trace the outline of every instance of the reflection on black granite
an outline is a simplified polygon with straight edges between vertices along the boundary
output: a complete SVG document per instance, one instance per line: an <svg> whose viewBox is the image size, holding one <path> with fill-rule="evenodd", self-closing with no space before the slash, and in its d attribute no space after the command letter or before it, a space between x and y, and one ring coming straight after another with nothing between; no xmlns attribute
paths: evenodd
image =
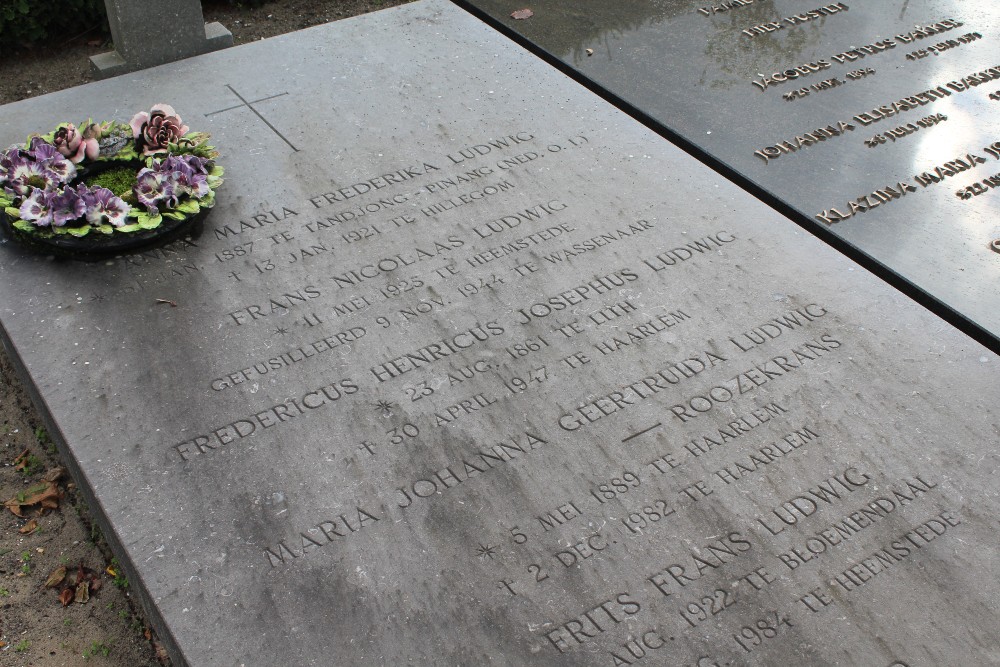
<svg viewBox="0 0 1000 667"><path fill-rule="evenodd" d="M711 160L788 205L807 224L822 225L817 214L832 208L847 209L877 190L915 176L971 152L986 156L983 149L999 139L1000 103L988 97L1000 88L1000 79L957 92L946 84L1000 64L1000 7L997 3L950 0L896 0L874 3L843 2L848 9L797 23L786 18L833 4L819 0L763 0L707 16L697 9L721 4L704 0L605 2L594 0L550 0L534 5L532 19L513 21L509 13L524 6L523 0L460 0L476 7L697 147ZM990 244L1000 236L1000 193L960 199L956 192L1000 172L1000 162L988 155L986 163L910 193L825 227L853 248L967 321L1000 345L1000 263ZM870 123L862 114L940 86L948 93ZM753 81L812 63L826 63L816 72L760 89ZM951 18L957 27L910 40L895 37ZM806 144L766 162L754 153L804 138ZM830 126L847 128L839 135L812 142L809 137ZM743 31L775 21L782 28L747 36ZM920 128L917 121L940 114L945 119ZM864 50L888 39L892 48ZM858 49L862 53L838 60L833 56ZM941 43L950 46L935 53L926 48ZM972 32L982 37L959 41ZM897 138L888 131L903 127Z"/></svg>
<svg viewBox="0 0 1000 667"><path fill-rule="evenodd" d="M524 36L558 58L579 67L588 59L607 61L648 59L650 63L660 62L665 53L660 42L670 42L670 51L674 51L681 39L681 50L694 54L702 44L702 55L711 60L720 72L733 75L727 78L715 76L707 85L728 86L741 79L755 75L758 69L778 56L793 57L796 52L806 52L820 38L822 26L811 22L784 32L781 39L765 35L754 40L750 54L731 48L732 33L746 27L775 19L773 6L769 3L749 5L738 12L717 15L712 26L713 34L706 38L695 29L704 27L704 17L693 12L688 3L668 2L649 0L618 3L590 0L545 4L534 9L534 15L528 20L515 21L508 16L524 3L519 0L482 0L473 4L497 17L506 16L508 24ZM629 44L631 48L626 53L620 44ZM688 23L687 18L694 24L677 26L676 22Z"/></svg>

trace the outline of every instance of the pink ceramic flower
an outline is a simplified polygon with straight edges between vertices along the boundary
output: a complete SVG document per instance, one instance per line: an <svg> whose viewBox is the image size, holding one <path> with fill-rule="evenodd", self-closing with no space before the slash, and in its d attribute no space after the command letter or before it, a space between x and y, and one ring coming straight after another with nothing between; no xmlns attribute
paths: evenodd
<svg viewBox="0 0 1000 667"><path fill-rule="evenodd" d="M69 123L59 127L54 135L53 142L59 152L76 165L85 159L95 159L99 153L99 147L97 139L100 135L100 127L93 124L87 127L84 133L79 132L73 124Z"/></svg>
<svg viewBox="0 0 1000 667"><path fill-rule="evenodd" d="M143 112L138 113L131 119L130 123L137 146L141 147L142 154L147 156L168 151L168 143L175 143L185 135L189 129L170 105L162 104L155 104L149 113Z"/></svg>

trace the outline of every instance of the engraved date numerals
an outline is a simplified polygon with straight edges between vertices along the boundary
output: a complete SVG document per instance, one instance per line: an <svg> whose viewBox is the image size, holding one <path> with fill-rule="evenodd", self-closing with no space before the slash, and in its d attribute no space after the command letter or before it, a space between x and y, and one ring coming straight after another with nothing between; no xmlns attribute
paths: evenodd
<svg viewBox="0 0 1000 667"><path fill-rule="evenodd" d="M373 224L372 225L349 231L341 235L344 241L349 244L365 240L374 237L383 232Z"/></svg>
<svg viewBox="0 0 1000 667"><path fill-rule="evenodd" d="M418 277L414 276L407 279L401 279L394 283L387 284L384 288L379 288L380 292L386 300L389 300L401 296L405 293L424 286L425 282Z"/></svg>
<svg viewBox="0 0 1000 667"><path fill-rule="evenodd" d="M846 76L848 79L855 80L868 76L873 75L877 72L875 69L869 67L867 68L858 69L848 73Z"/></svg>
<svg viewBox="0 0 1000 667"><path fill-rule="evenodd" d="M612 478L609 482L600 484L596 488L591 490L590 493L600 504L604 504L616 498L621 495L625 494L641 485L641 478L635 473L626 471L619 477Z"/></svg>
<svg viewBox="0 0 1000 667"><path fill-rule="evenodd" d="M787 616L783 616L777 611L771 611L768 618L757 620L751 625L741 627L739 633L733 635L733 639L749 654L766 642L775 639L779 634L783 625L789 628L793 627Z"/></svg>
<svg viewBox="0 0 1000 667"><path fill-rule="evenodd" d="M242 257L251 254L253 250L254 241L251 241L246 243L234 246L215 254L215 257L218 262L224 262L229 261L238 257Z"/></svg>
<svg viewBox="0 0 1000 667"><path fill-rule="evenodd" d="M549 343L540 335L508 347L505 350L511 358L516 360L538 351L544 347L548 347Z"/></svg>
<svg viewBox="0 0 1000 667"><path fill-rule="evenodd" d="M622 524L633 534L641 534L644 529L651 526L676 513L676 509L670 508L667 502L663 500L656 500L652 504L641 507L639 511L631 512L625 517L621 519Z"/></svg>
<svg viewBox="0 0 1000 667"><path fill-rule="evenodd" d="M541 384L547 381L549 378L545 365L532 369L524 376L516 376L509 379L504 379L501 375L497 374L507 390L514 395L522 393L528 390L532 385Z"/></svg>
<svg viewBox="0 0 1000 667"><path fill-rule="evenodd" d="M406 423L399 427L396 427L386 432L389 444L394 445L400 445L411 440L419 435L419 428L411 423Z"/></svg>
<svg viewBox="0 0 1000 667"><path fill-rule="evenodd" d="M405 391L412 403L420 400L435 393L435 389L426 382L421 382L414 386L405 387Z"/></svg>
<svg viewBox="0 0 1000 667"><path fill-rule="evenodd" d="M509 530L513 540L517 544L523 544L528 541L527 535L517 526L512 526Z"/></svg>
<svg viewBox="0 0 1000 667"><path fill-rule="evenodd" d="M504 278L493 274L488 277L479 278L476 282L472 282L462 285L457 288L458 292L463 296L468 298L478 294L488 289L492 290L497 288L497 285L504 284Z"/></svg>
<svg viewBox="0 0 1000 667"><path fill-rule="evenodd" d="M684 620L692 627L697 627L699 623L719 614L725 609L736 603L736 593L722 589L715 589L712 594L703 597L698 601L690 602L678 612Z"/></svg>
<svg viewBox="0 0 1000 667"><path fill-rule="evenodd" d="M962 200L968 200L987 193L992 189L1000 187L1000 174L996 174L981 181L956 191L956 196Z"/></svg>

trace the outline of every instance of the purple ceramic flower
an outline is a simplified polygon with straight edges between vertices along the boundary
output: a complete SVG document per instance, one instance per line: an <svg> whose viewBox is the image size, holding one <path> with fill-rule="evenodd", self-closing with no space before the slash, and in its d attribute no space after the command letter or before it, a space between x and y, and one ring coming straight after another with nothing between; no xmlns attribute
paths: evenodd
<svg viewBox="0 0 1000 667"><path fill-rule="evenodd" d="M31 159L40 165L50 173L51 178L59 183L67 183L76 176L76 168L74 164L63 156L54 145L44 142L39 136L32 139L28 154Z"/></svg>
<svg viewBox="0 0 1000 667"><path fill-rule="evenodd" d="M50 142L45 141L41 136L35 135L30 135L27 148L14 146L16 148L20 148L25 152L33 154L35 152L40 148L44 146L53 146Z"/></svg>
<svg viewBox="0 0 1000 667"><path fill-rule="evenodd" d="M82 195L85 202L87 219L93 226L99 226L105 217L112 226L119 227L125 224L131 207L118 197L109 189L99 187Z"/></svg>
<svg viewBox="0 0 1000 667"><path fill-rule="evenodd" d="M13 162L18 159L18 147L13 146L0 153L0 185L6 182L9 173L13 167Z"/></svg>
<svg viewBox="0 0 1000 667"><path fill-rule="evenodd" d="M17 159L12 160L10 169L6 177L6 191L18 197L26 196L35 188L46 190L54 188L56 184L49 171L40 164L25 158L20 153Z"/></svg>
<svg viewBox="0 0 1000 667"><path fill-rule="evenodd" d="M207 166L209 161L193 155L184 155L182 156L169 156L161 163L157 165L157 170L166 174L179 194L185 194L196 198L200 198L208 194L210 190L207 180L208 171Z"/></svg>
<svg viewBox="0 0 1000 667"><path fill-rule="evenodd" d="M167 175L149 168L143 168L137 176L137 182L133 189L138 201L146 207L149 214L155 215L159 213L158 208L161 203L165 203L169 207L177 204L177 197L175 189Z"/></svg>
<svg viewBox="0 0 1000 667"><path fill-rule="evenodd" d="M60 191L53 193L49 201L52 213L52 226L62 226L69 222L83 217L86 211L86 203L77 189L67 187Z"/></svg>
<svg viewBox="0 0 1000 667"><path fill-rule="evenodd" d="M35 188L46 190L53 190L61 184L68 182L76 176L76 167L57 151L56 147L46 142L39 137L32 137L28 149L13 147L0 154L0 185L8 194L18 197L25 197Z"/></svg>
<svg viewBox="0 0 1000 667"><path fill-rule="evenodd" d="M9 180L12 178L11 173L14 167L14 163L19 159L17 147L12 147L0 153L0 189L8 191Z"/></svg>
<svg viewBox="0 0 1000 667"><path fill-rule="evenodd" d="M34 189L31 194L20 206L19 213L21 219L31 222L40 227L48 226L52 224L53 220L53 214L50 202L53 193L40 189Z"/></svg>
<svg viewBox="0 0 1000 667"><path fill-rule="evenodd" d="M180 171L207 174L213 160L202 158L192 154L185 154L176 156L172 155L166 158L162 164L163 169L170 171Z"/></svg>

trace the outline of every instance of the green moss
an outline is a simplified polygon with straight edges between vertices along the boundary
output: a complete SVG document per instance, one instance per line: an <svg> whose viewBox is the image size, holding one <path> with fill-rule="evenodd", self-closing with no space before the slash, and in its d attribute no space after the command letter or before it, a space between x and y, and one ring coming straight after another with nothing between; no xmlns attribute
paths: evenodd
<svg viewBox="0 0 1000 667"><path fill-rule="evenodd" d="M91 178L86 179L86 183L90 188L99 187L107 188L112 191L116 196L121 197L131 192L136 180L136 170L133 168L122 167L105 171Z"/></svg>

